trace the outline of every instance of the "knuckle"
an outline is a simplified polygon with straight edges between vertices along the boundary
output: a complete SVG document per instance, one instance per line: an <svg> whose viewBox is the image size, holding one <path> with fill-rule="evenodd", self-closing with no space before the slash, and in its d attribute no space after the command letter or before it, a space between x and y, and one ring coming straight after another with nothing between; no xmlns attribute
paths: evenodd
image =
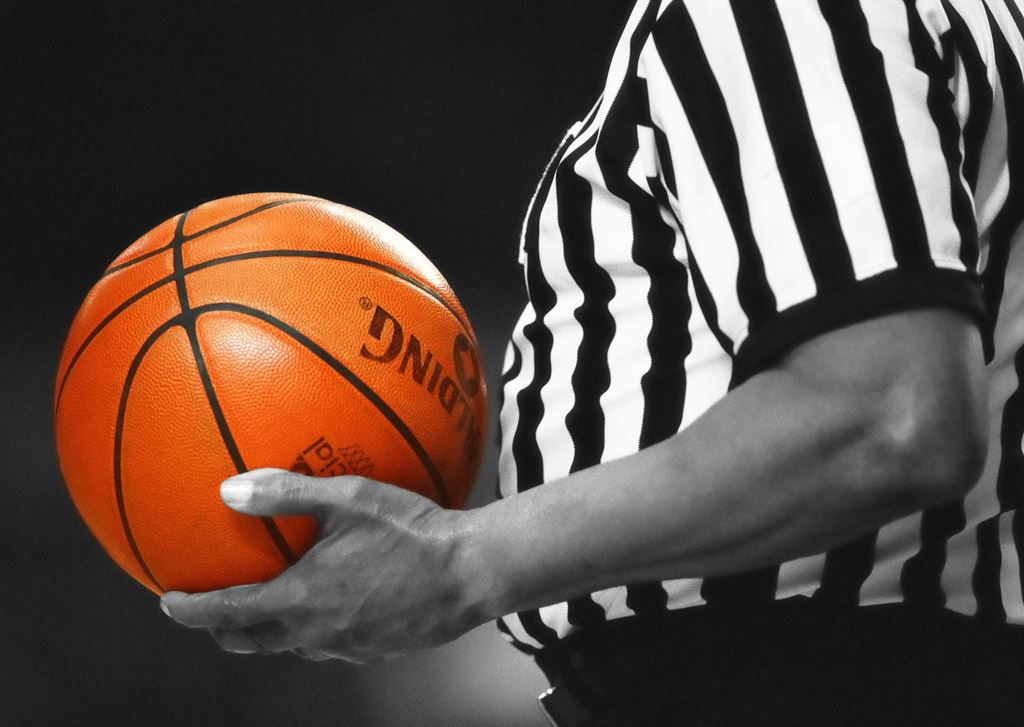
<svg viewBox="0 0 1024 727"><path fill-rule="evenodd" d="M361 499L366 497L373 484L373 481L361 475L348 475L341 478L340 486L336 490L339 494L348 498Z"/></svg>
<svg viewBox="0 0 1024 727"><path fill-rule="evenodd" d="M297 499L304 502L312 504L318 503L323 499L321 495L322 491L321 483L318 478L308 477L303 477L301 480L293 485L293 496Z"/></svg>
<svg viewBox="0 0 1024 727"><path fill-rule="evenodd" d="M318 478L290 473L284 473L274 480L272 492L273 496L277 501L292 503L297 506L301 505L304 509L315 510L324 499L322 485Z"/></svg>
<svg viewBox="0 0 1024 727"><path fill-rule="evenodd" d="M302 480L298 478L292 478L291 473L281 472L273 476L268 483L266 487L266 492L275 499L289 499L293 498L296 491L302 487Z"/></svg>

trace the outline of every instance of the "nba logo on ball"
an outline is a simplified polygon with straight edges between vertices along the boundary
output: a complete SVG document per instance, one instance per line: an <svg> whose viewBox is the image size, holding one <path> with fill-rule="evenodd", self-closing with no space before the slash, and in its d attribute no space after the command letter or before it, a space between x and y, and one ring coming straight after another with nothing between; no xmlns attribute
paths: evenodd
<svg viewBox="0 0 1024 727"><path fill-rule="evenodd" d="M333 476L351 475L370 476L373 470L372 462L359 445L336 448L323 437L320 437L299 453L289 469L299 474L310 476Z"/></svg>
<svg viewBox="0 0 1024 727"><path fill-rule="evenodd" d="M312 545L317 524L307 517L252 518L229 510L219 499L219 483L230 475L264 466L321 476L360 475L406 487L450 508L464 505L480 461L480 434L486 427L486 396L475 334L455 294L431 262L399 233L367 214L322 199L286 194L250 194L216 200L165 221L130 246L108 268L87 297L69 330L58 371L53 411L61 469L74 504L105 549L123 569L154 592L209 590L273 577Z"/></svg>

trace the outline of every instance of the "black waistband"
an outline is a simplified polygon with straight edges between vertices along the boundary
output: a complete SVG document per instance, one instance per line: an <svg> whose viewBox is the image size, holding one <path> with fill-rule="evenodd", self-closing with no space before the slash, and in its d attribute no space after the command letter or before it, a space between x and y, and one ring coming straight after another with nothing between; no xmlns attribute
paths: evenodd
<svg viewBox="0 0 1024 727"><path fill-rule="evenodd" d="M803 696L804 685L820 684L821 693L844 689L869 691L875 698L889 689L897 705L902 693L914 690L917 682L932 690L942 683L954 688L999 690L1024 674L1024 627L984 623L944 609L920 610L898 604L839 609L804 597L794 597L748 611L701 607L669 612L654 618L619 619L573 634L537 653L535 659L554 687L569 690L595 713L606 712L611 704L648 703L669 690L679 696L713 694L719 702L738 692L763 688L783 700L786 688ZM779 679L777 688L751 682ZM1014 691L1024 691L1024 683Z"/></svg>

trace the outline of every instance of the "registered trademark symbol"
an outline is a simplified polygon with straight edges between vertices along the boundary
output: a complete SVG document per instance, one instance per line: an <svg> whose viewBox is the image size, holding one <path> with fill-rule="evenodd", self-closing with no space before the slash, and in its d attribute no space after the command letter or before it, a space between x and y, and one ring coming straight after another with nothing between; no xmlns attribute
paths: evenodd
<svg viewBox="0 0 1024 727"><path fill-rule="evenodd" d="M361 296L358 301L361 308L365 310L370 310L373 306L372 300L369 297Z"/></svg>

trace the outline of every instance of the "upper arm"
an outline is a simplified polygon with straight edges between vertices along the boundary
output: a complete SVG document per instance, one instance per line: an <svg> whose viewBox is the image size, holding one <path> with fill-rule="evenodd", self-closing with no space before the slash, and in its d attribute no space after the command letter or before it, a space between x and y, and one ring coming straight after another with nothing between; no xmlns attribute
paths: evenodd
<svg viewBox="0 0 1024 727"><path fill-rule="evenodd" d="M813 338L790 351L772 370L798 381L803 395L825 397L843 402L843 414L862 423L861 437L903 484L927 501L941 502L963 494L977 480L986 455L988 433L986 379L980 334L970 319L954 311L933 308L897 312L837 329Z"/></svg>

